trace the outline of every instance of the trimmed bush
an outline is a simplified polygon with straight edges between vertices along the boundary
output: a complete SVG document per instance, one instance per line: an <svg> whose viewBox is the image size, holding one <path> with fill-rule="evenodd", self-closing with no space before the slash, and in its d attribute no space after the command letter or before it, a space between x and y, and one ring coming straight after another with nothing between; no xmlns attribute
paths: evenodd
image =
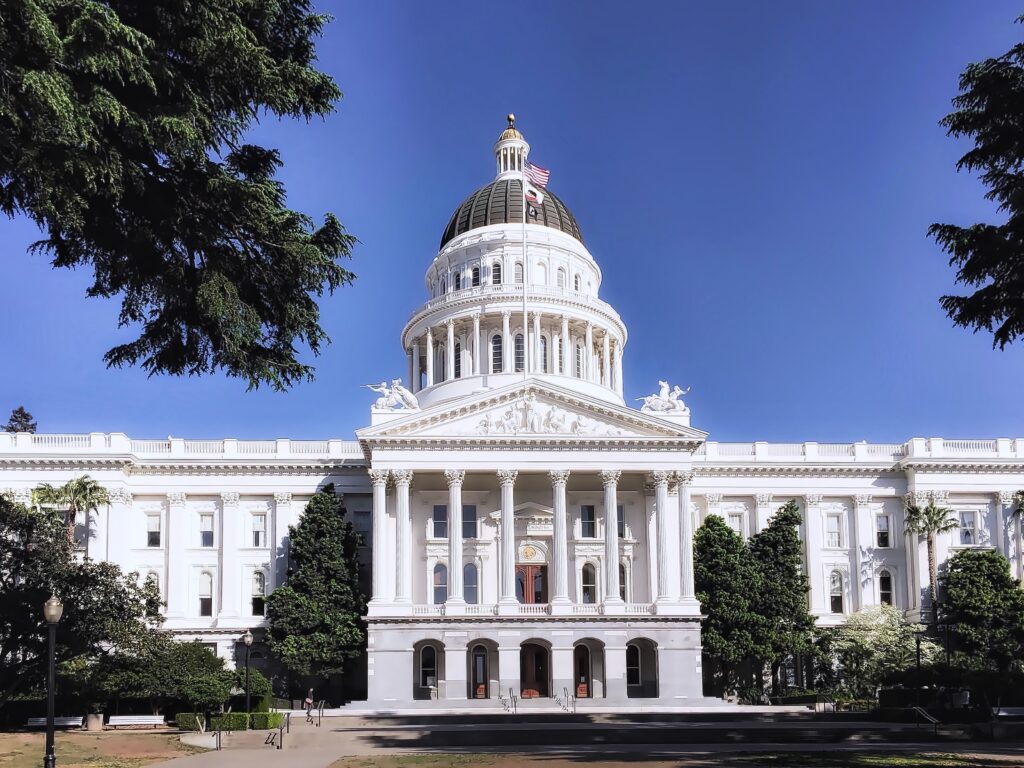
<svg viewBox="0 0 1024 768"><path fill-rule="evenodd" d="M178 728L185 731L200 731L200 724L203 720L203 714L189 713L182 712L177 714L175 721Z"/></svg>
<svg viewBox="0 0 1024 768"><path fill-rule="evenodd" d="M257 712L250 715L251 728L254 730L269 730L279 728L284 722L284 714L280 712Z"/></svg>
<svg viewBox="0 0 1024 768"><path fill-rule="evenodd" d="M211 719L211 730L216 731L230 731L247 730L249 723L249 714L242 712L231 712L216 716Z"/></svg>

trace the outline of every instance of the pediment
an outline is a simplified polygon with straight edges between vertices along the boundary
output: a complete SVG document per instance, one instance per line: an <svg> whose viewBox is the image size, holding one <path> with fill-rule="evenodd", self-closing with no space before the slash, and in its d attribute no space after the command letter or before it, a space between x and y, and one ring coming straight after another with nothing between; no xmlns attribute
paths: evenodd
<svg viewBox="0 0 1024 768"><path fill-rule="evenodd" d="M444 440L455 438L478 440L554 441L598 439L624 440L648 438L698 443L705 439L706 433L623 406L598 400L545 382L528 381L453 402L446 402L358 432L360 440L407 438L411 439Z"/></svg>

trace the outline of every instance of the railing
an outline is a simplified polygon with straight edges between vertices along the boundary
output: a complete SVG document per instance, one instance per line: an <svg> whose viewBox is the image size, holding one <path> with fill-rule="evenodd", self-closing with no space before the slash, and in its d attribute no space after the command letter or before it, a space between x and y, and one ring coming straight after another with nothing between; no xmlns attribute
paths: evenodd
<svg viewBox="0 0 1024 768"><path fill-rule="evenodd" d="M210 454L221 453L223 450L223 441L219 440L189 440L184 443L185 454Z"/></svg>
<svg viewBox="0 0 1024 768"><path fill-rule="evenodd" d="M130 446L131 452L138 454L166 454L171 452L171 444L170 440L130 440Z"/></svg>
<svg viewBox="0 0 1024 768"><path fill-rule="evenodd" d="M32 434L30 440L32 447L55 448L87 448L91 447L91 436L87 434Z"/></svg>
<svg viewBox="0 0 1024 768"><path fill-rule="evenodd" d="M549 606L545 604L521 604L519 607L519 615L541 615L548 614L550 611Z"/></svg>
<svg viewBox="0 0 1024 768"><path fill-rule="evenodd" d="M943 440L943 447L947 452L955 453L997 452L997 441L993 440Z"/></svg>
<svg viewBox="0 0 1024 768"><path fill-rule="evenodd" d="M467 604L466 609L466 615L495 615L497 612L497 606L493 605L489 605Z"/></svg>
<svg viewBox="0 0 1024 768"><path fill-rule="evenodd" d="M818 444L818 455L822 457L838 458L839 457L853 457L855 450L853 444L832 444L826 443L824 444Z"/></svg>
<svg viewBox="0 0 1024 768"><path fill-rule="evenodd" d="M643 603L627 603L624 607L624 612L629 615L651 615L653 612L653 608L651 604Z"/></svg>
<svg viewBox="0 0 1024 768"><path fill-rule="evenodd" d="M277 452L277 441L271 440L251 440L247 441L237 441L237 452L240 454L252 455L259 454L272 454Z"/></svg>
<svg viewBox="0 0 1024 768"><path fill-rule="evenodd" d="M915 725L919 728L923 719L924 721L933 727L933 733L937 738L938 734L938 725L940 724L940 720L929 714L926 710L919 706L916 706L912 708L915 713Z"/></svg>
<svg viewBox="0 0 1024 768"><path fill-rule="evenodd" d="M573 614L580 615L599 615L601 612L601 606L597 604L573 604Z"/></svg>
<svg viewBox="0 0 1024 768"><path fill-rule="evenodd" d="M412 615L417 616L431 616L435 615L444 616L444 605L412 605Z"/></svg>

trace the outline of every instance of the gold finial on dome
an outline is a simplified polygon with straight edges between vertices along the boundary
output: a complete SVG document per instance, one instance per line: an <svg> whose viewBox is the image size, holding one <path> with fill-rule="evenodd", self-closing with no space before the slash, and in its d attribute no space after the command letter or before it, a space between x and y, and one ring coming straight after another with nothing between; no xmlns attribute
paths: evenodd
<svg viewBox="0 0 1024 768"><path fill-rule="evenodd" d="M509 128L515 128L515 122L516 118L514 113L508 113L507 117Z"/></svg>
<svg viewBox="0 0 1024 768"><path fill-rule="evenodd" d="M514 139L523 140L524 138L522 134L516 129L515 125L516 117L514 113L509 113L507 116L508 127L503 131L499 138L499 141Z"/></svg>

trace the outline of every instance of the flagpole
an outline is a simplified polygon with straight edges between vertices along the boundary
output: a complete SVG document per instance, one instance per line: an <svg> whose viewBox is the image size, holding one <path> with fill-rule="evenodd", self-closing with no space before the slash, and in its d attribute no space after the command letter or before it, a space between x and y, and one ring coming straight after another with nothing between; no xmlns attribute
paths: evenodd
<svg viewBox="0 0 1024 768"><path fill-rule="evenodd" d="M529 275L527 245L527 209L525 169L526 159L525 155L520 155L521 182L523 202L523 224L522 231L523 253L523 319L524 357L523 380L527 381L529 364L529 332L527 294L528 279Z"/></svg>

